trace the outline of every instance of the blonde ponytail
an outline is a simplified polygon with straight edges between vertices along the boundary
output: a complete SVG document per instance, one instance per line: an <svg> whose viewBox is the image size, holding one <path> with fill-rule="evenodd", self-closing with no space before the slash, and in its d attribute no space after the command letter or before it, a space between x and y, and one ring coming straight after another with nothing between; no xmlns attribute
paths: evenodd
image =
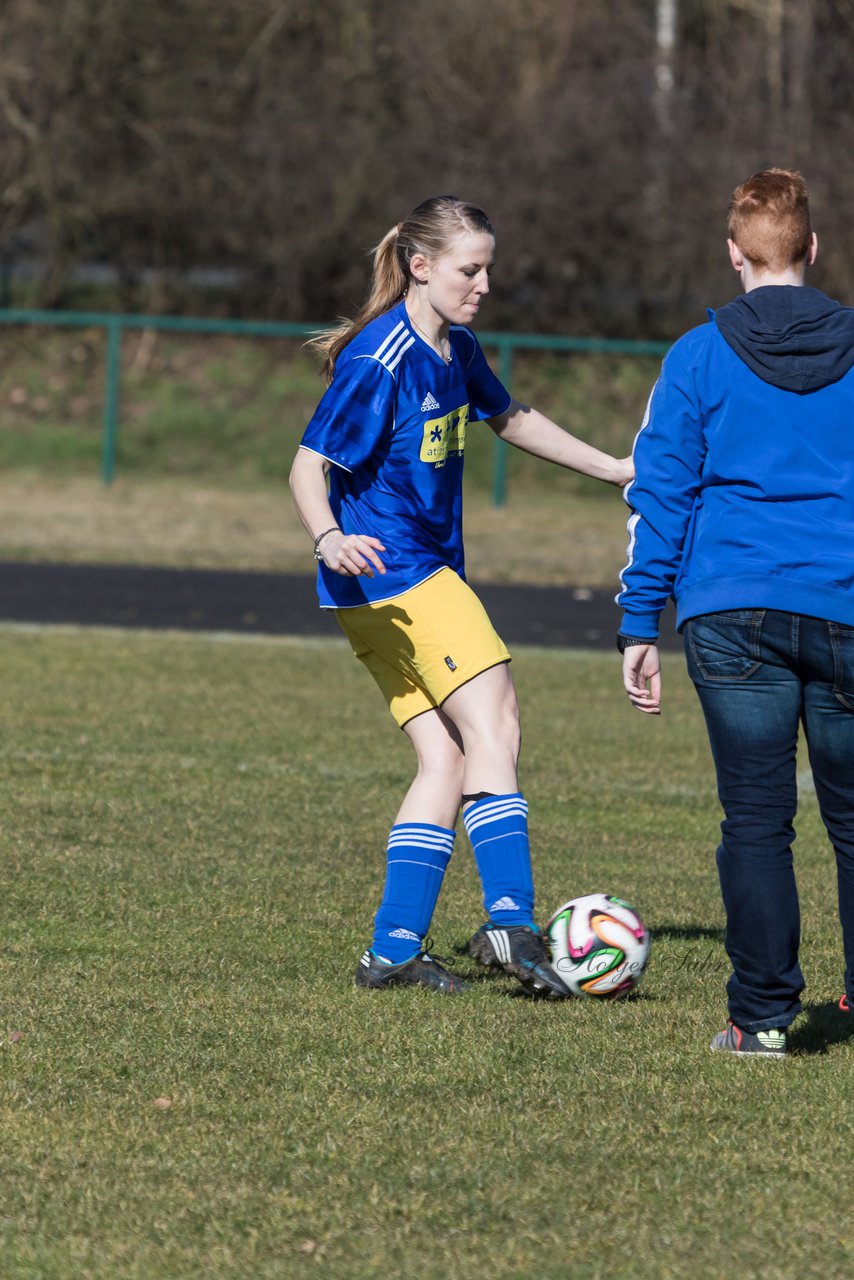
<svg viewBox="0 0 854 1280"><path fill-rule="evenodd" d="M406 293L408 276L398 260L398 246L400 223L389 230L373 251L373 264L372 285L369 298L351 320L343 319L339 325L311 339L309 345L320 351L324 356L323 372L328 384L332 381L336 360L341 351L368 323L400 301Z"/></svg>
<svg viewBox="0 0 854 1280"><path fill-rule="evenodd" d="M477 207L450 196L440 196L423 201L406 219L389 230L373 251L373 267L371 289L368 299L355 316L311 339L309 344L325 355L323 371L328 383L332 381L338 355L366 325L401 301L406 294L410 276L409 264L416 253L434 259L445 253L456 236L467 231L485 232L494 236L494 230L485 213Z"/></svg>

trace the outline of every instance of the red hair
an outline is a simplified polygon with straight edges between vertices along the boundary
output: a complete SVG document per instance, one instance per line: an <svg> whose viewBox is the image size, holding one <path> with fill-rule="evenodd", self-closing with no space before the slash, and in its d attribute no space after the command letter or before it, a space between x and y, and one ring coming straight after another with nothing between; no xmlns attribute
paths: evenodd
<svg viewBox="0 0 854 1280"><path fill-rule="evenodd" d="M778 273L805 262L810 249L812 236L807 187L804 179L798 171L772 168L755 174L735 189L730 200L728 214L728 232L746 260L756 269Z"/></svg>

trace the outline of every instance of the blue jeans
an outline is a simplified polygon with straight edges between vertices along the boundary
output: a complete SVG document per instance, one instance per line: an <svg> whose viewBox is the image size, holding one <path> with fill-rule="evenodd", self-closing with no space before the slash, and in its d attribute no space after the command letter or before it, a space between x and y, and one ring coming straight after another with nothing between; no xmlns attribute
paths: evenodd
<svg viewBox="0 0 854 1280"><path fill-rule="evenodd" d="M688 668L703 708L717 774L718 793L725 814L717 860L727 924L726 947L734 971L727 985L730 1018L748 1032L787 1026L798 1013L804 981L799 963L800 917L792 854L797 797L796 756L799 724L803 724L820 812L836 854L839 910L846 967L845 981L849 1004L854 997L854 627L783 612L757 609L705 615L690 620L683 629Z"/></svg>

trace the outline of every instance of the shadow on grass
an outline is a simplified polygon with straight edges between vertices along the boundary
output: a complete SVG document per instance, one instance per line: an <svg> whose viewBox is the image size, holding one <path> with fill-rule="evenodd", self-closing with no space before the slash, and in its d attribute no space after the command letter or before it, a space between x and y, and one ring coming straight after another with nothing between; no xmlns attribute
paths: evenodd
<svg viewBox="0 0 854 1280"><path fill-rule="evenodd" d="M654 942L659 940L690 941L700 939L707 939L723 943L725 936L725 929L721 927L711 927L707 926L670 923L649 929Z"/></svg>
<svg viewBox="0 0 854 1280"><path fill-rule="evenodd" d="M547 995L529 992L520 985L506 991L508 998L525 1000L546 1005L582 1004L589 1007L611 1005L628 1006L638 1004L652 1004L662 1000L659 995L644 989L635 988L626 993L615 995L604 995L600 996L589 994L570 996L564 999L553 999Z"/></svg>
<svg viewBox="0 0 854 1280"><path fill-rule="evenodd" d="M826 1054L831 1045L854 1040L854 1015L841 1011L835 1002L827 1002L822 1004L807 1006L804 1011L804 1016L790 1032L789 1047L791 1052L806 1056Z"/></svg>
<svg viewBox="0 0 854 1280"><path fill-rule="evenodd" d="M477 986L493 984L503 988L503 993L511 998L537 1002L545 1004L564 1003L561 999L554 1000L546 994L535 993L525 989L515 978L504 973L497 967L488 968L480 964L471 957L468 951L468 942L453 944L454 966L460 958L469 962L460 975L469 986ZM608 1003L633 1004L639 1001L649 1003L659 1000L659 996L646 990L640 990L636 987L624 994L596 996L589 995L568 997L574 1002L582 1000L586 1003Z"/></svg>

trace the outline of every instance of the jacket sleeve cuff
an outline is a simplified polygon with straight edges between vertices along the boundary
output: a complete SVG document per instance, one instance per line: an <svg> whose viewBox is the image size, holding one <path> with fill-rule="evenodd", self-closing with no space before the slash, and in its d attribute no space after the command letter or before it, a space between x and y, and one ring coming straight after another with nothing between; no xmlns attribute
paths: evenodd
<svg viewBox="0 0 854 1280"><path fill-rule="evenodd" d="M619 629L621 634L641 639L649 639L650 643L654 643L659 638L659 613L639 614L630 614L624 611Z"/></svg>

